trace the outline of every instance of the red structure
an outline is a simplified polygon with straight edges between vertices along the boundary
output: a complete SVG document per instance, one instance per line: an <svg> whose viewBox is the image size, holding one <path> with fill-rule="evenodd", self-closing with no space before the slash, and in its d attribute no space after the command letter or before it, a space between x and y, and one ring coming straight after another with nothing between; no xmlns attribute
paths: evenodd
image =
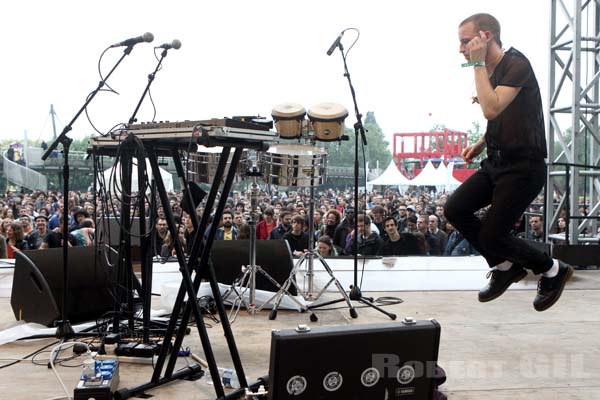
<svg viewBox="0 0 600 400"><path fill-rule="evenodd" d="M451 161L455 161L455 167L453 171L453 176L462 182L476 171L472 169L467 169L460 156L462 151L468 144L467 133L445 129L442 131L407 133L395 133L393 137L393 156L397 158L398 165L402 166L403 172L411 177L417 176L428 160L439 162L443 160L447 162Z"/></svg>

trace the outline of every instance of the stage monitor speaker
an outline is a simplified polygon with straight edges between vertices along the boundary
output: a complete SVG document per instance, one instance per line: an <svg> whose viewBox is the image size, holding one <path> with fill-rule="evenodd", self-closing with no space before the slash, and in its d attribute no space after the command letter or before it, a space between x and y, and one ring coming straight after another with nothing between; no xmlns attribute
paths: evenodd
<svg viewBox="0 0 600 400"><path fill-rule="evenodd" d="M231 285L241 274L241 267L250 264L250 240L214 240L211 252L211 258L218 282L224 284ZM256 263L276 281L281 285L288 279L294 265L294 261L288 244L285 239L278 240L256 240ZM278 288L258 271L256 277L256 289L273 292L277 292ZM297 295L297 291L294 285L290 285L289 291L291 295Z"/></svg>
<svg viewBox="0 0 600 400"><path fill-rule="evenodd" d="M269 373L269 400L355 399L368 400L400 399L405 400L432 400L436 386L436 373L441 327L435 320L415 321L405 319L400 322L377 324L307 328L301 325L294 329L272 331Z"/></svg>
<svg viewBox="0 0 600 400"><path fill-rule="evenodd" d="M16 253L15 268L12 287L11 304L16 319L39 323L48 326L53 326L55 321L61 318L63 294L63 248L53 248L51 249L33 250ZM104 256L94 247L71 247L68 253L68 272L67 317L72 324L96 319L114 308L114 300L111 288L111 270Z"/></svg>
<svg viewBox="0 0 600 400"><path fill-rule="evenodd" d="M118 220L114 217L110 217L106 218L98 218L96 222L96 234L99 238L99 242L103 244L108 244L113 247L119 248L120 244L120 220ZM131 233L130 238L132 247L141 247L140 228L140 224L139 217L131 217ZM149 218L146 218L146 228L148 232L154 227L149 226Z"/></svg>

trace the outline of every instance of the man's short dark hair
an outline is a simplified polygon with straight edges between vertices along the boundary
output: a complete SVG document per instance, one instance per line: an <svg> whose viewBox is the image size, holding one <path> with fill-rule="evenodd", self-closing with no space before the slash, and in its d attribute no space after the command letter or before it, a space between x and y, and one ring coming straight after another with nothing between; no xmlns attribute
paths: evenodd
<svg viewBox="0 0 600 400"><path fill-rule="evenodd" d="M379 205L374 205L376 206L372 207L371 212L373 214L377 213L381 214L385 214L385 208Z"/></svg>
<svg viewBox="0 0 600 400"><path fill-rule="evenodd" d="M384 219L384 227L386 226L388 221L392 220L394 224L397 228L397 222L394 217L389 216Z"/></svg>
<svg viewBox="0 0 600 400"><path fill-rule="evenodd" d="M365 226L366 225L370 225L371 224L371 220L370 217L364 214L359 214L358 217L357 221L359 222L363 222Z"/></svg>
<svg viewBox="0 0 600 400"><path fill-rule="evenodd" d="M229 210L224 210L222 214L222 218L225 214L229 214L233 220L234 213Z"/></svg>
<svg viewBox="0 0 600 400"><path fill-rule="evenodd" d="M492 32L494 41L502 48L501 35L501 30L499 22L496 18L489 14L485 13L477 13L467 18L460 23L459 27L472 22L474 25L476 32L482 31L488 31Z"/></svg>

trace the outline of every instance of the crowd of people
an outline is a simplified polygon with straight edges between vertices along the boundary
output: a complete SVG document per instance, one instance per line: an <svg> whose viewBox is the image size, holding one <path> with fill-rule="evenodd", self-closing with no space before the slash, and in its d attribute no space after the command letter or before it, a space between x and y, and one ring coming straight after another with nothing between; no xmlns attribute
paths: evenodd
<svg viewBox="0 0 600 400"><path fill-rule="evenodd" d="M351 191L330 189L317 193L313 199L313 232L309 238L309 219L311 198L308 190L300 189L292 191L262 191L258 194L255 211L250 208L251 191L233 191L228 199L215 236L216 240L249 239L251 226L255 226L257 240L286 239L294 256L301 256L309 250L326 257L360 254L364 256L442 255L449 256L476 255L477 251L469 243L447 220L443 212L447 194L424 191L413 191L402 193L393 189L361 193L357 208ZM9 192L0 198L0 258L13 258L16 251L61 247L65 236L63 230L64 206L60 192L39 192L25 193ZM69 231L66 236L69 246L87 246L95 244L96 225L105 224L107 220L118 218L120 209L118 200L112 199L110 208L91 192L77 192L73 191L67 203ZM163 208L158 207L152 230L154 255L166 257L174 254L174 242L169 232ZM179 227L179 240L189 252L194 234L194 227L188 214L182 210L182 193L169 193L170 206ZM525 216L515 223L514 234L540 241L543 236L543 222L538 215L529 216L529 228L525 229ZM195 211L200 218L205 210L202 203ZM565 219L561 218L557 230L564 229ZM484 218L485 210L480 210L479 217ZM208 236L210 225L202 235ZM529 211L540 211L533 205Z"/></svg>

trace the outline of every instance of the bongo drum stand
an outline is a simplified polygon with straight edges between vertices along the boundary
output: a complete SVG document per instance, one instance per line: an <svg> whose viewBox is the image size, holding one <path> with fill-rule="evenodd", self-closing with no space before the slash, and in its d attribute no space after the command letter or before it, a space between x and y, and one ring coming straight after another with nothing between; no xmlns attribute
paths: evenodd
<svg viewBox="0 0 600 400"><path fill-rule="evenodd" d="M258 204L258 198L259 188L257 180L262 174L254 164L245 174L253 179L251 186L251 214L252 218L249 222L250 230L249 265L242 267L242 274L223 295L223 299L226 300L234 293L235 297L232 301L232 307L229 315L229 319L232 323L236 318L239 311L242 306L252 315L257 313L280 293L286 294L295 302L300 306L300 312L306 311L306 306L301 303L292 296L288 291L289 287L285 288L281 285L260 266L256 264L256 208ZM280 290L260 307L256 307L256 274L257 272L262 274L268 281ZM249 298L247 302L244 295L248 292Z"/></svg>
<svg viewBox="0 0 600 400"><path fill-rule="evenodd" d="M352 318L357 318L357 312L353 306L350 298L339 281L334 275L330 267L314 248L314 221L313 217L314 211L314 185L311 179L310 191L309 212L309 226L308 233L309 237L308 246L308 251L297 261L288 278L276 296L277 298L272 309L269 319L274 320L277 314L277 310L288 288L292 285L296 286L298 292L302 292L295 281L296 274L304 262L307 264L306 275L308 283L308 290L304 292L304 298L311 301L319 298L333 282L342 296L342 298L334 302L346 301ZM330 277L330 280L316 296L313 294L314 266L314 257L318 258L321 263ZM304 308L311 312L310 319L314 322L319 319L312 311L313 306L309 306ZM315 145L311 138L311 145Z"/></svg>

